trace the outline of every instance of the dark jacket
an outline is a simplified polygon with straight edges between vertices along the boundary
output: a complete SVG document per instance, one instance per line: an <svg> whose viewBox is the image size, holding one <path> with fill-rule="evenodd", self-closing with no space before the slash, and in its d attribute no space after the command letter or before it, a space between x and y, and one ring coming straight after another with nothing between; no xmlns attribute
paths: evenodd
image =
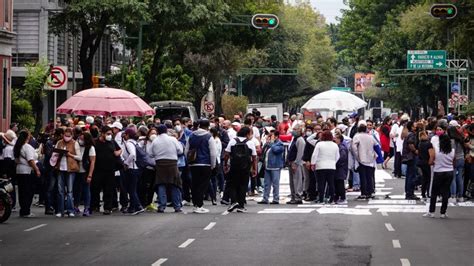
<svg viewBox="0 0 474 266"><path fill-rule="evenodd" d="M338 145L339 147L339 151L340 157L336 164L336 176L335 174L336 179L340 180L344 180L347 178L348 172L348 150L346 146L342 143Z"/></svg>
<svg viewBox="0 0 474 266"><path fill-rule="evenodd" d="M296 144L298 139L299 138L302 136L297 136L299 137L294 137L291 145L289 149L288 156L287 158L288 162L294 162L296 159L298 151L298 148Z"/></svg>

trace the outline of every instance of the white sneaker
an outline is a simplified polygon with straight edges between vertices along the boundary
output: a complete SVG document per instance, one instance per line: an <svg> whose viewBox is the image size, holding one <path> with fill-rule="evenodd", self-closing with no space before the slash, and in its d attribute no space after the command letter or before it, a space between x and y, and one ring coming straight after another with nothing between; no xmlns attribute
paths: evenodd
<svg viewBox="0 0 474 266"><path fill-rule="evenodd" d="M57 213L55 216L58 218L60 218L64 216L60 213Z"/></svg>
<svg viewBox="0 0 474 266"><path fill-rule="evenodd" d="M183 200L182 203L183 206L190 206L190 202L189 202L185 200Z"/></svg>
<svg viewBox="0 0 474 266"><path fill-rule="evenodd" d="M448 203L453 203L453 204L457 203L456 198L452 197L451 196L448 200Z"/></svg>
<svg viewBox="0 0 474 266"><path fill-rule="evenodd" d="M76 216L75 215L74 213L70 213L69 212L68 217L72 218Z"/></svg>
<svg viewBox="0 0 474 266"><path fill-rule="evenodd" d="M440 218L443 219L445 219L449 217L445 214L441 214Z"/></svg>
<svg viewBox="0 0 474 266"><path fill-rule="evenodd" d="M208 213L209 211L209 210L202 207L195 207L193 210L194 213L202 213L200 214L204 213Z"/></svg>
<svg viewBox="0 0 474 266"><path fill-rule="evenodd" d="M435 217L433 213L428 213L430 212L423 214L423 217L432 218L434 218Z"/></svg>
<svg viewBox="0 0 474 266"><path fill-rule="evenodd" d="M459 202L464 202L464 197L458 197L457 200Z"/></svg>

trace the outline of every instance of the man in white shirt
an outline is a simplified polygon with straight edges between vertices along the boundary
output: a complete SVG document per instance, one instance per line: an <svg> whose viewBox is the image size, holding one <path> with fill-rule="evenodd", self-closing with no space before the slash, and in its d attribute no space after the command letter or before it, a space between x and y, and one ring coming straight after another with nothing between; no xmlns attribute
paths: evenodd
<svg viewBox="0 0 474 266"><path fill-rule="evenodd" d="M167 185L171 187L172 201L174 206L175 212L181 212L181 191L182 183L177 164L179 154L183 154L184 147L176 138L172 137L167 134L167 127L164 125L160 125L157 130L159 135L153 140L151 151L152 152L152 156L156 161L156 174L155 183L157 186L157 191L159 202L158 212L163 213L167 204L167 200L166 189Z"/></svg>
<svg viewBox="0 0 474 266"><path fill-rule="evenodd" d="M225 150L224 165L225 171L229 173L230 176L228 185L229 187L229 192L232 204L229 206L228 211L231 212L237 208L237 212L246 212L244 205L250 174L253 178L257 173L257 153L255 148L255 144L252 140L253 136L252 130L248 127L242 127L238 133L237 138L232 138ZM244 142L247 148L245 150L242 144ZM240 165L237 165L236 161L240 161ZM230 168L229 165L229 158L230 160ZM246 155L249 158L245 158Z"/></svg>
<svg viewBox="0 0 474 266"><path fill-rule="evenodd" d="M227 130L229 138L229 139L233 139L237 137L237 133L240 129L241 128L241 124L238 122L234 122L231 124L231 128L230 128Z"/></svg>

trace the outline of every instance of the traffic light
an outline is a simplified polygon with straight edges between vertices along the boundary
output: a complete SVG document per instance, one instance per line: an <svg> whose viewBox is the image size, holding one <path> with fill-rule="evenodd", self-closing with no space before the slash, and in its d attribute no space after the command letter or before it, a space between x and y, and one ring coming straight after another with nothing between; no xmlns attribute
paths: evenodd
<svg viewBox="0 0 474 266"><path fill-rule="evenodd" d="M457 14L457 9L455 5L451 4L433 4L430 11L432 16L436 18L443 19L450 19L454 18Z"/></svg>
<svg viewBox="0 0 474 266"><path fill-rule="evenodd" d="M277 28L279 24L279 17L273 14L255 14L252 18L252 26L257 29L273 29Z"/></svg>
<svg viewBox="0 0 474 266"><path fill-rule="evenodd" d="M92 88L99 88L99 76L92 76Z"/></svg>

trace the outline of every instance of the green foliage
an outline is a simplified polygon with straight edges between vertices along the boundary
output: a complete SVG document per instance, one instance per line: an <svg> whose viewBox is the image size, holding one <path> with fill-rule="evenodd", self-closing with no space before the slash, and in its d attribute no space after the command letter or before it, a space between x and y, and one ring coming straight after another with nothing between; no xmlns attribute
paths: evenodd
<svg viewBox="0 0 474 266"><path fill-rule="evenodd" d="M26 99L25 93L18 89L13 88L11 91L11 99L12 97L11 106L11 121L19 123L21 128L26 128L33 131L35 124L34 114L32 112L32 107L30 101Z"/></svg>
<svg viewBox="0 0 474 266"><path fill-rule="evenodd" d="M152 94L152 101L168 100L170 99L177 100L190 101L190 94L189 90L192 85L193 80L190 76L183 72L183 68L179 65L177 65L173 68L167 66L160 75L162 87L162 90L157 94Z"/></svg>
<svg viewBox="0 0 474 266"><path fill-rule="evenodd" d="M42 118L43 104L42 100L45 95L44 87L46 82L49 75L50 69L47 60L42 59L37 62L26 64L26 69L27 71L24 83L25 95L32 104L33 111L34 115L34 120L36 121L34 131L34 135L36 135L40 132L42 125Z"/></svg>
<svg viewBox="0 0 474 266"><path fill-rule="evenodd" d="M472 115L470 116L474 115L474 104L473 102L469 103L469 106L468 104L464 112L467 115Z"/></svg>
<svg viewBox="0 0 474 266"><path fill-rule="evenodd" d="M248 103L249 105L249 99L245 96L244 96L222 95L222 106L223 112L226 117L233 117L233 115L240 112L245 113L246 113L247 107Z"/></svg>

